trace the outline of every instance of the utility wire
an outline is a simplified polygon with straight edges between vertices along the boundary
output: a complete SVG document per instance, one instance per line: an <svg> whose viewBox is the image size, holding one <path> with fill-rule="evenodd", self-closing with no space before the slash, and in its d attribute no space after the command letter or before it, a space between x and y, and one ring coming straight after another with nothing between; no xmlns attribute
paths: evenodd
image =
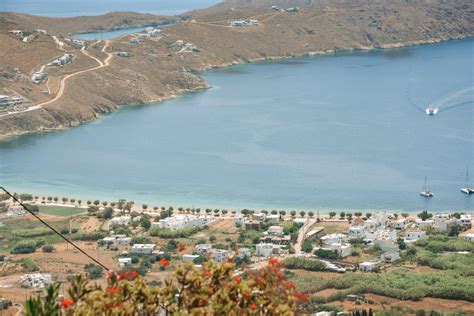
<svg viewBox="0 0 474 316"><path fill-rule="evenodd" d="M70 244L87 257L99 265L107 271L111 270L106 266L94 258L83 250L68 238L59 232L53 227L43 220L33 212L30 210L20 201L13 195L4 188L5 187L0 186L0 190L1 189L15 201L19 203L24 209L37 219L56 234L66 241L66 242Z"/></svg>

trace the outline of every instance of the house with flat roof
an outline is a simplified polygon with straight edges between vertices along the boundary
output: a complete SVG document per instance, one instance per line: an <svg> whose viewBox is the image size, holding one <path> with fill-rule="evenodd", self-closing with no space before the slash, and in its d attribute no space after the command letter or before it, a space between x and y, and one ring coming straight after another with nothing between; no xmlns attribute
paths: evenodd
<svg viewBox="0 0 474 316"><path fill-rule="evenodd" d="M131 216L127 215L125 215L123 216L113 217L111 220L111 224L113 225L117 225L121 226L124 225L128 225L130 224L132 219Z"/></svg>
<svg viewBox="0 0 474 316"><path fill-rule="evenodd" d="M365 232L364 227L360 226L351 226L349 229L349 237L354 238L362 238L365 236Z"/></svg>
<svg viewBox="0 0 474 316"><path fill-rule="evenodd" d="M261 243L256 245L256 255L259 256L267 258L270 257L274 255L278 255L280 250L280 246L272 244L273 243Z"/></svg>
<svg viewBox="0 0 474 316"><path fill-rule="evenodd" d="M338 243L343 243L347 241L348 240L348 236L344 234L336 233L332 233L334 234L329 234L322 237L320 239L323 245L328 245Z"/></svg>
<svg viewBox="0 0 474 316"><path fill-rule="evenodd" d="M122 269L132 264L132 258L119 258L118 260L118 264L121 269Z"/></svg>
<svg viewBox="0 0 474 316"><path fill-rule="evenodd" d="M400 254L399 250L394 250L396 251L390 251L386 252L381 255L381 261L385 263L392 263L400 258Z"/></svg>
<svg viewBox="0 0 474 316"><path fill-rule="evenodd" d="M379 262L367 261L368 262L363 262L359 264L359 269L364 272L370 272L375 271L377 270L379 266Z"/></svg>
<svg viewBox="0 0 474 316"><path fill-rule="evenodd" d="M155 248L155 244L134 244L131 249L131 253L136 254L152 254Z"/></svg>

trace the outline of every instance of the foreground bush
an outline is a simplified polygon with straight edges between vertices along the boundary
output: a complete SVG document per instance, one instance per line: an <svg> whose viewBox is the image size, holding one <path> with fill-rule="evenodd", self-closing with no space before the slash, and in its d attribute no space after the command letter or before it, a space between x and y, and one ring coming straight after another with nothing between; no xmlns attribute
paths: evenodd
<svg viewBox="0 0 474 316"><path fill-rule="evenodd" d="M326 265L322 262L318 260L309 259L297 258L288 258L283 261L284 266L288 269L301 269L311 271L322 271L326 270Z"/></svg>
<svg viewBox="0 0 474 316"><path fill-rule="evenodd" d="M216 264L214 263L204 264L201 270L190 264L179 268L174 274L174 279L166 280L162 286L147 285L135 272L109 273L107 279L109 285L104 289L96 285L91 285L79 275L68 290L69 298L59 301L59 285L53 285L48 288L44 299L39 298L30 298L25 303L25 310L27 315L184 315L276 315L292 315L297 312L300 304L307 301L307 296L297 291L295 283L288 281L281 270L282 266L277 259L270 258L268 266L260 270L248 272L246 277L236 276L233 263ZM167 266L167 261L163 259L162 265Z"/></svg>

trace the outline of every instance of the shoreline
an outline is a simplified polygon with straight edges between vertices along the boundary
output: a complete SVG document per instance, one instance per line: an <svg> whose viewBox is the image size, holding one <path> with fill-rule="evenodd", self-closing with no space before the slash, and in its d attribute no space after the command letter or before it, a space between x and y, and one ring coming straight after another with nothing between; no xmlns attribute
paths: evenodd
<svg viewBox="0 0 474 316"><path fill-rule="evenodd" d="M363 208L359 209L355 208L321 207L306 208L296 207L280 207L272 206L268 207L242 206L231 205L223 206L219 204L206 203L205 205L196 204L188 205L188 203L174 202L163 202L154 204L153 202L140 200L128 199L124 200L134 202L134 208L131 210L142 210L142 205L148 205L147 212L152 212L154 207L158 208L157 212L161 211L161 206L166 208L173 207L176 212L179 208L188 209L195 209L200 208L201 210L210 209L228 210L229 212L236 211L237 213L245 209L258 211L267 210L270 214L271 210L284 211L289 215L291 211L296 211L297 216L301 212L312 212L316 215L329 215L330 212L336 212L338 216L340 212L351 213L360 212L364 215L367 213L375 213L384 212L401 214L402 213L407 213L411 215L425 211L424 209L414 210L375 208ZM9 193L30 194L34 197L37 196L38 198L31 201L24 201L25 204L31 204L55 207L66 207L87 210L88 206L87 201L91 201L100 200L98 207L103 207L102 202L107 201L109 207L111 202L117 203L120 198L114 199L101 198L97 196L94 198L84 198L80 195L75 196L71 196L55 194L42 194L20 193L13 191ZM459 213L474 214L474 210L448 210L429 210L427 211L434 214L439 213ZM81 206L77 203L73 204L69 201L71 198L82 201ZM59 201L48 201L47 197L57 197ZM64 197L68 197L68 202L64 203L60 200Z"/></svg>
<svg viewBox="0 0 474 316"><path fill-rule="evenodd" d="M254 64L267 61L274 61L297 58L326 56L335 55L341 53L364 52L368 52L380 50L386 50L439 44L451 41L459 41L473 39L474 35L468 36L461 36L445 39L441 38L428 40L420 40L397 43L385 44L380 47L370 46L365 46L336 50L333 49L313 52L297 53L289 55L279 56L268 56L259 58L244 60L235 60L231 62L218 65L209 65L201 69L190 73L195 73L201 78L202 73L215 69L223 69L244 64ZM96 112L92 118L79 121L73 121L66 125L61 124L53 128L44 128L34 131L25 131L0 135L0 142L8 142L12 140L23 136L39 134L65 130L74 127L94 121L104 115L109 115L123 108L139 105L150 105L154 103L159 103L175 99L186 93L196 93L213 87L203 80L206 87L198 87L191 89L181 89L156 100L139 101L128 104L115 104L116 108L104 113L100 113ZM17 113L21 115L25 113Z"/></svg>

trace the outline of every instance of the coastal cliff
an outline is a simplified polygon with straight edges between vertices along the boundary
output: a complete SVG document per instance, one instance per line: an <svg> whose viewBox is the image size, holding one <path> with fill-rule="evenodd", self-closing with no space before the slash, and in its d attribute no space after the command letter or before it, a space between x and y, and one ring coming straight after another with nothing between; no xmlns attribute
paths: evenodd
<svg viewBox="0 0 474 316"><path fill-rule="evenodd" d="M92 57L87 56L79 47L66 47L78 56L78 60L62 69L51 69L48 84L34 85L28 79L30 74L54 55L62 53L51 38L39 34L25 44L8 33L8 29L51 26L51 19L38 17L30 18L8 14L0 15L0 42L10 44L0 45L3 55L12 54L16 56L0 61L0 89L5 93L12 91L23 95L34 104L47 101L59 89L61 77L95 66L93 56L102 62L113 52L124 51L131 53L131 57L125 58L114 56L106 66L71 77L66 83L62 97L34 111L0 117L0 138L34 132L66 128L94 119L103 114L115 111L118 105L124 105L167 100L181 93L207 88L207 84L197 73L211 68L226 67L234 64L286 57L303 56L360 49L393 48L466 38L474 35L474 6L472 1L380 1L369 4L362 1L318 1L298 8L296 12L271 9L271 1L259 2L251 1L243 5L238 1L232 1L204 10L194 11L176 18L185 22L164 28L158 37L141 40L139 44L130 43L131 35L112 40L87 43L86 50ZM164 18L128 13L127 25L131 26L157 23ZM62 40L74 25L81 25L79 17L63 27L55 26L54 31ZM101 17L94 17L96 22L95 29L107 29L121 27L120 18L118 24L110 21L110 16L104 19L104 25L100 25ZM229 27L229 21L240 20L258 20L258 26L240 27ZM189 43L196 49L186 50L181 43ZM51 96L42 94L46 88L52 91ZM35 24L21 25L32 20ZM80 32L92 29L75 29Z"/></svg>

